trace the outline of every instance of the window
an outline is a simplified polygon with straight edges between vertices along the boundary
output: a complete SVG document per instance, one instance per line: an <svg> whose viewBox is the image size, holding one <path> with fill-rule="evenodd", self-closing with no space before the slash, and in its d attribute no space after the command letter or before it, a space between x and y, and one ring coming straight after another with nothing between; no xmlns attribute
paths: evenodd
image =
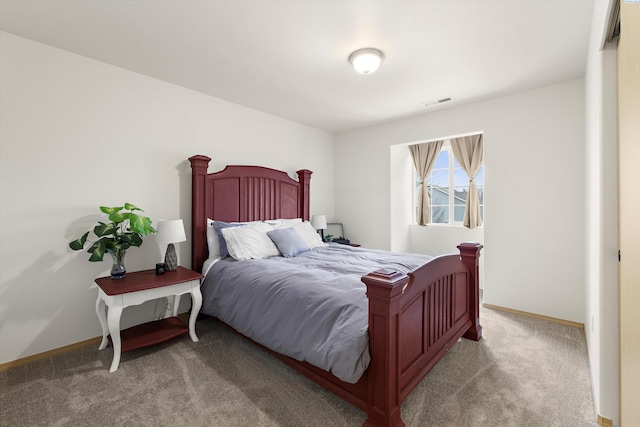
<svg viewBox="0 0 640 427"><path fill-rule="evenodd" d="M469 189L469 178L465 171L461 168L454 156L449 142L446 140L426 181L428 192L430 196L431 224L462 224L465 206ZM481 217L484 223L484 166L482 166L475 179L478 191ZM417 211L417 203L419 192L419 175L414 171L415 182L414 203Z"/></svg>

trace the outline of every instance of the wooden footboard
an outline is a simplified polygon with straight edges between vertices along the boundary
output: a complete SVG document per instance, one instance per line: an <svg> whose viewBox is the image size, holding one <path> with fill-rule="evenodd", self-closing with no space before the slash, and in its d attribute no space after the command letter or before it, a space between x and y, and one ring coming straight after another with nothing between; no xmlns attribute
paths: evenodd
<svg viewBox="0 0 640 427"><path fill-rule="evenodd" d="M478 341L483 332L479 322L479 299L478 260L482 245L474 243L459 244L460 255L448 255L435 258L407 275L387 270L379 270L363 277L362 281L366 284L369 301L369 332L371 360L368 370L367 420L364 426L404 426L400 412L400 404L461 336Z"/></svg>

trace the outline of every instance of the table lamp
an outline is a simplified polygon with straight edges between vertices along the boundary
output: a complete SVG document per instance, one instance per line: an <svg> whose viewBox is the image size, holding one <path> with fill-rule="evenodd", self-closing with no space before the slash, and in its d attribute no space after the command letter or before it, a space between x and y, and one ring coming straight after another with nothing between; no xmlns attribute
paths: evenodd
<svg viewBox="0 0 640 427"><path fill-rule="evenodd" d="M327 227L327 224L326 215L313 215L311 220L311 224L315 230L319 230L322 241L324 241L324 229L328 228Z"/></svg>
<svg viewBox="0 0 640 427"><path fill-rule="evenodd" d="M178 265L177 260L177 255L175 250L174 243L182 242L186 240L186 236L182 219L175 220L164 220L158 221L157 228L157 242L160 244L168 244L165 257L165 271L175 271Z"/></svg>

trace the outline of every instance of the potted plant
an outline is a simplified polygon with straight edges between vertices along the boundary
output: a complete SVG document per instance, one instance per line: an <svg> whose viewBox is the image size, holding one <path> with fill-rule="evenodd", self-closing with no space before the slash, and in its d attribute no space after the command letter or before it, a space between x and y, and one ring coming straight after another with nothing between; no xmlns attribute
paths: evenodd
<svg viewBox="0 0 640 427"><path fill-rule="evenodd" d="M93 232L99 239L91 244L87 251L91 255L88 261L95 262L102 261L106 251L112 255L114 264L111 270L111 278L116 279L124 278L126 271L123 261L127 250L132 246L139 247L143 243L142 237L157 231L152 227L150 218L134 213L144 211L133 204L125 203L122 207L110 207L100 206L100 210L108 216L110 222L100 222L93 228ZM74 250L79 250L83 249L91 231L87 231L83 236L69 243L69 247Z"/></svg>

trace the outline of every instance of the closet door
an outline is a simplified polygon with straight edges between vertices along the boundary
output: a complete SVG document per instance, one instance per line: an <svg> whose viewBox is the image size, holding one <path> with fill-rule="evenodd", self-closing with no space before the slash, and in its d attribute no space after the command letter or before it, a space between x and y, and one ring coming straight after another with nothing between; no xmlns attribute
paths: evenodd
<svg viewBox="0 0 640 427"><path fill-rule="evenodd" d="M620 419L622 427L638 426L640 421L640 336L640 3L621 0L620 28L621 32L618 48L618 122L619 166L619 237L621 257L619 271L620 307Z"/></svg>

